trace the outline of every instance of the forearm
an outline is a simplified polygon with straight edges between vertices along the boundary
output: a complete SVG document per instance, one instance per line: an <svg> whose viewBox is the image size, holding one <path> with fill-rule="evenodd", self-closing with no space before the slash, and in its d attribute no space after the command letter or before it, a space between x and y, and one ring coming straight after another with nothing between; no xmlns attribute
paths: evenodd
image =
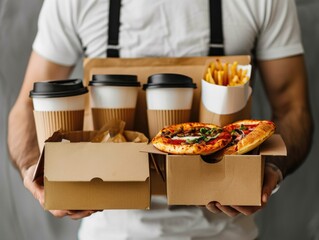
<svg viewBox="0 0 319 240"><path fill-rule="evenodd" d="M20 172L21 175L24 176L24 172L31 166L35 164L39 156L39 152L33 116L32 103L28 101L21 105L15 105L9 115L8 124L8 146L11 160Z"/></svg>
<svg viewBox="0 0 319 240"><path fill-rule="evenodd" d="M64 79L68 77L74 67L70 66L64 66L53 63L45 59L36 53L34 51L31 55L30 59L23 84L16 102L9 115L8 124L8 147L12 162L19 170L23 178L26 170L37 162L39 156L39 152L33 113L33 106L32 101L29 97L29 93L33 86L34 82L55 79Z"/></svg>
<svg viewBox="0 0 319 240"><path fill-rule="evenodd" d="M284 176L285 176L291 173L303 163L310 149L312 141L313 125L309 101L307 75L303 56L301 55L270 61L263 61L259 62L259 66L263 80L266 92L272 108L273 119L277 127L277 131L284 139L287 149L287 157L275 158L270 158L266 160L272 162L280 168Z"/></svg>
<svg viewBox="0 0 319 240"><path fill-rule="evenodd" d="M292 109L284 113L282 113L278 116L274 115L274 121L277 127L277 132L282 136L287 148L287 157L272 157L267 159L267 161L274 163L280 168L284 177L290 174L294 171L304 162L311 147L312 142L313 130L313 123L309 108L305 106L306 107L300 107L297 109Z"/></svg>

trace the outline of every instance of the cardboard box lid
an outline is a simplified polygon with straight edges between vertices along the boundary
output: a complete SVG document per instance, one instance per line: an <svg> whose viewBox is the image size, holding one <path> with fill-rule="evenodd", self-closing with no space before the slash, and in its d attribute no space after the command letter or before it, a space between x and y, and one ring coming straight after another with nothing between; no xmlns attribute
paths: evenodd
<svg viewBox="0 0 319 240"><path fill-rule="evenodd" d="M259 155L268 156L286 156L287 154L287 150L284 142L280 134L274 134L268 139L263 143L260 146L259 151ZM152 144L148 144L141 148L141 151L150 153L155 154L167 155L167 153L161 151L155 148Z"/></svg>
<svg viewBox="0 0 319 240"><path fill-rule="evenodd" d="M149 176L148 157L139 151L139 147L148 143L92 143L88 142L70 143L62 143L50 142L45 144L44 153L42 161L45 159L44 164L44 176L50 181L90 181L94 179L100 179L104 181L120 182L125 181L145 181Z"/></svg>
<svg viewBox="0 0 319 240"><path fill-rule="evenodd" d="M280 134L274 134L268 139L260 146L260 155L267 156L287 156L287 151L286 146Z"/></svg>

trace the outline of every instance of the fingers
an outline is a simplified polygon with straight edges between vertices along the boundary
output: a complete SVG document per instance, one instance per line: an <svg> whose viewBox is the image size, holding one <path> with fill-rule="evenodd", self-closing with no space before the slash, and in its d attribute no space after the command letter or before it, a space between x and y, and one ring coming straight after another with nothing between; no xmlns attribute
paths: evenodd
<svg viewBox="0 0 319 240"><path fill-rule="evenodd" d="M217 214L218 213L222 212L231 217L233 217L237 216L240 212L233 208L229 206L222 206L220 203L216 202L210 202L210 203L206 205L206 208L213 213Z"/></svg>
<svg viewBox="0 0 319 240"><path fill-rule="evenodd" d="M35 166L31 166L30 168L25 171L23 182L26 188L31 192L34 197L34 198L38 200L42 207L44 207L44 188L42 183L41 185L41 179L36 180L38 181L33 181L33 175L35 168ZM67 216L75 220L90 216L91 215L98 211L90 210L51 210L50 212L56 217L61 218Z"/></svg>
<svg viewBox="0 0 319 240"><path fill-rule="evenodd" d="M211 202L205 206L211 212L216 214L222 212L231 217L234 217L241 213L247 216L252 214L256 212L265 206L269 200L269 198L274 190L275 189L277 188L277 184L282 180L282 178L274 168L266 165L264 174L264 178L261 199L262 203L261 206L222 206L220 203L216 202Z"/></svg>
<svg viewBox="0 0 319 240"><path fill-rule="evenodd" d="M221 211L230 217L233 217L237 216L240 212L234 208L230 206L223 206L219 203L216 203L215 206Z"/></svg>
<svg viewBox="0 0 319 240"><path fill-rule="evenodd" d="M211 202L207 204L206 207L209 211L216 214L221 212L221 210L216 206L216 202Z"/></svg>
<svg viewBox="0 0 319 240"><path fill-rule="evenodd" d="M276 187L278 182L280 181L280 177L277 172L272 169L271 167L267 167L267 165L266 164L264 176L264 180L262 192L262 201L263 205L267 203L272 192Z"/></svg>
<svg viewBox="0 0 319 240"><path fill-rule="evenodd" d="M222 212L230 217L234 217L241 213L247 216L254 214L254 213L262 208L261 206L224 206L217 202L211 202L205 206L211 212L216 214Z"/></svg>
<svg viewBox="0 0 319 240"><path fill-rule="evenodd" d="M262 208L261 206L231 206L232 208L236 210L240 213L244 214L245 216L249 216L253 214Z"/></svg>
<svg viewBox="0 0 319 240"><path fill-rule="evenodd" d="M66 217L66 216L74 220L76 220L84 218L89 216L98 211L90 210L50 210L50 213L56 217L61 218Z"/></svg>
<svg viewBox="0 0 319 240"><path fill-rule="evenodd" d="M24 185L32 194L34 198L38 200L42 207L44 206L44 190L43 185L38 184L38 181L33 181L33 174L35 169L35 165L33 166L32 166L28 169L25 172L23 181Z"/></svg>

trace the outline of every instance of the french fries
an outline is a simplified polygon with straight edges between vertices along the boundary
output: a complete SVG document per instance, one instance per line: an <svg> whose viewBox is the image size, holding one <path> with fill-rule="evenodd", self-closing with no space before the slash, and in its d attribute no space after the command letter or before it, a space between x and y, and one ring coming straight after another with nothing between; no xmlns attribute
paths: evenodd
<svg viewBox="0 0 319 240"><path fill-rule="evenodd" d="M234 61L233 63L223 63L218 59L215 60L217 61L210 63L210 64L207 69L205 76L205 80L210 83L219 85L224 86L235 86L242 85L249 81L249 77L247 74L247 70L245 69L238 69L238 62Z"/></svg>

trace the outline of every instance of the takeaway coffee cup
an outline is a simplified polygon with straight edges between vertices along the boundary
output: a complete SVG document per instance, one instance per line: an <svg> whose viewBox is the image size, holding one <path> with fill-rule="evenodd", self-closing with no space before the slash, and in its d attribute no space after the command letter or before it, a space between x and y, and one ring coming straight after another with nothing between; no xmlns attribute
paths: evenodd
<svg viewBox="0 0 319 240"><path fill-rule="evenodd" d="M125 126L126 129L132 130L134 127L135 110L137 101L138 93L141 85L138 81L136 75L112 75L93 75L92 79L89 83L90 89L90 99L92 114L94 129L99 130L109 121L114 119L121 120L125 121L126 125Z"/></svg>
<svg viewBox="0 0 319 240"><path fill-rule="evenodd" d="M147 83L142 86L146 93L147 112L149 132L150 137L153 138L158 132L161 129L165 126L189 121L191 110L194 91L196 85L190 77L181 74L165 73L152 75L150 76Z"/></svg>
<svg viewBox="0 0 319 240"><path fill-rule="evenodd" d="M75 130L83 130L85 102L85 95L88 91L87 87L83 86L82 80L78 79L69 79L67 80L59 80L39 82L35 82L29 96L32 98L33 102L35 123L38 141L40 150L43 148L45 140L51 136L55 131L60 130L72 131Z"/></svg>

